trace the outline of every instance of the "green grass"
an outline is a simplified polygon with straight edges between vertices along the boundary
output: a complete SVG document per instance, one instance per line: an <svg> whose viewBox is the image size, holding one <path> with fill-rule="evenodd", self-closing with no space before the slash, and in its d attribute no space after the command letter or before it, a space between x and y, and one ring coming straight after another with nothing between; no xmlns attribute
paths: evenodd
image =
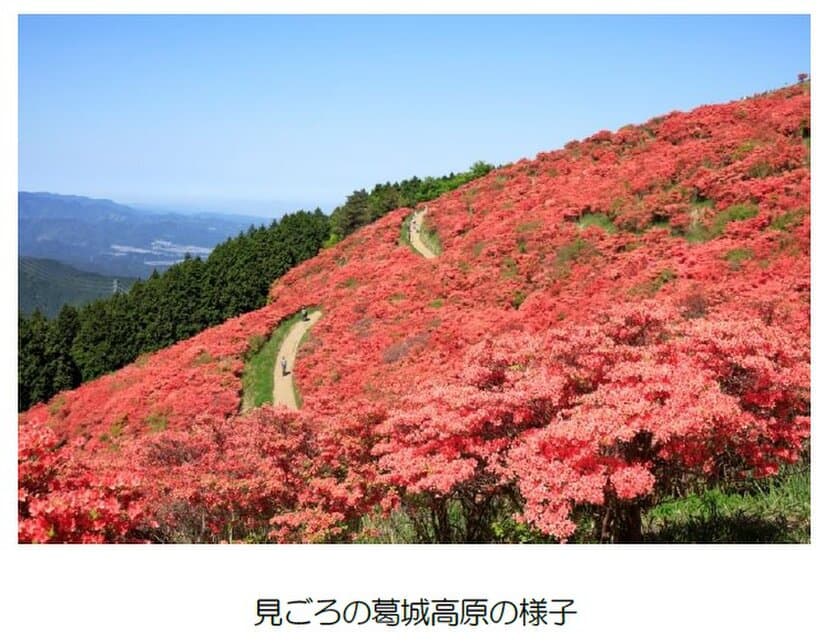
<svg viewBox="0 0 840 641"><path fill-rule="evenodd" d="M322 248L328 249L338 244L342 239L339 235L334 232L332 232L327 239L324 240L322 244Z"/></svg>
<svg viewBox="0 0 840 641"><path fill-rule="evenodd" d="M714 236L721 234L730 222L741 221L755 217L758 213L758 206L749 202L744 204L735 204L722 211L717 214L711 224L710 229Z"/></svg>
<svg viewBox="0 0 840 641"><path fill-rule="evenodd" d="M412 216L411 214L403 217L400 227L400 233L399 240L401 244L408 245L410 246L410 223Z"/></svg>
<svg viewBox="0 0 840 641"><path fill-rule="evenodd" d="M246 360L242 381L243 394L242 399L242 411L272 403L273 399L274 368L279 347L294 323L300 319L295 315L286 319L280 324L267 341Z"/></svg>
<svg viewBox="0 0 840 641"><path fill-rule="evenodd" d="M555 266L559 268L567 268L572 262L597 252L593 245L584 239L580 238L576 239L568 243L562 245L556 250L555 259Z"/></svg>
<svg viewBox="0 0 840 641"><path fill-rule="evenodd" d="M721 235L725 230L727 225L731 222L746 220L752 218L758 214L758 209L757 205L750 203L742 203L733 205L717 213L708 226L698 223L692 225L684 232L678 235L683 235L688 242L693 243L705 242Z"/></svg>
<svg viewBox="0 0 840 641"><path fill-rule="evenodd" d="M542 225L542 221L538 220L528 221L517 225L516 230L519 233L530 233L540 229Z"/></svg>
<svg viewBox="0 0 840 641"><path fill-rule="evenodd" d="M191 364L192 367L195 367L208 364L215 360L212 355L205 350L202 350L199 355L194 358Z"/></svg>
<svg viewBox="0 0 840 641"><path fill-rule="evenodd" d="M733 154L734 159L738 160L744 157L756 148L758 142L751 140L747 140L739 145L736 149Z"/></svg>
<svg viewBox="0 0 840 641"><path fill-rule="evenodd" d="M168 413L160 411L155 411L146 417L145 422L151 432L159 432L165 430L168 425Z"/></svg>
<svg viewBox="0 0 840 641"><path fill-rule="evenodd" d="M440 256L442 252L442 245L436 229L429 228L424 225L422 225L419 230L419 235L421 240L432 252L436 256Z"/></svg>
<svg viewBox="0 0 840 641"><path fill-rule="evenodd" d="M666 284L676 279L677 277L676 273L670 268L666 268L661 272L657 276L653 281L652 288L654 292L658 291Z"/></svg>
<svg viewBox="0 0 840 641"><path fill-rule="evenodd" d="M713 489L701 490L683 497L666 500L643 512L643 542L651 543L810 543L810 464L803 462L782 469L778 476L730 483ZM363 517L349 528L362 534L355 541L365 543L423 543L434 542L429 510L423 503L408 498L400 507L386 516L377 510ZM513 504L502 502L489 522L488 542L505 543L550 543L553 539L514 519L516 509ZM574 519L578 529L569 541L576 543L598 543L598 533L592 505L575 508ZM464 521L460 503L454 499L446 505L458 541L463 539Z"/></svg>
<svg viewBox="0 0 840 641"><path fill-rule="evenodd" d="M630 289L630 295L639 296L652 296L658 292L663 286L677 278L676 272L670 268L666 268L659 273L656 277L649 281L639 285L637 285Z"/></svg>
<svg viewBox="0 0 840 641"><path fill-rule="evenodd" d="M778 476L710 490L664 502L648 511L644 516L644 539L649 542L672 543L808 543L810 539L810 465L802 463L782 470Z"/></svg>
<svg viewBox="0 0 840 641"><path fill-rule="evenodd" d="M107 444L112 451L119 451L119 441L123 434L124 429L128 424L128 416L124 413L114 421L109 428L108 432L100 434L99 438L100 442ZM152 429L151 431L160 431Z"/></svg>
<svg viewBox="0 0 840 641"><path fill-rule="evenodd" d="M568 243L561 245L556 251L554 262L554 272L556 277L561 278L565 278L570 274L572 264L582 257L588 257L597 254L597 249L590 243L584 239L580 238L576 239Z"/></svg>
<svg viewBox="0 0 840 641"><path fill-rule="evenodd" d="M748 248L735 248L725 254L725 258L733 269L740 269L743 262L752 258L753 256L753 251Z"/></svg>
<svg viewBox="0 0 840 641"><path fill-rule="evenodd" d="M579 238L559 247L556 253L556 260L560 263L567 263L575 260L583 254L592 249L592 245L585 240Z"/></svg>
<svg viewBox="0 0 840 641"><path fill-rule="evenodd" d="M701 225L693 225L683 234L688 243L699 243L708 241L712 238L707 228Z"/></svg>
<svg viewBox="0 0 840 641"><path fill-rule="evenodd" d="M354 289L358 287L359 283L358 279L354 277L351 277L339 283L339 287L350 289Z"/></svg>
<svg viewBox="0 0 840 641"><path fill-rule="evenodd" d="M692 208L691 213L692 223L685 229L672 229L671 233L675 236L681 236L691 243L704 242L710 239L711 236L708 228L700 222L707 210L713 209L714 205L714 201L710 199L695 195L691 199Z"/></svg>
<svg viewBox="0 0 840 641"><path fill-rule="evenodd" d="M518 309L527 297L527 293L520 290L516 290L513 295L511 300L511 304L514 309Z"/></svg>
<svg viewBox="0 0 840 641"><path fill-rule="evenodd" d="M262 349L267 341L267 337L257 334L249 336L248 341L248 348L245 355L245 360L249 360Z"/></svg>
<svg viewBox="0 0 840 641"><path fill-rule="evenodd" d="M642 533L643 541L649 543L810 543L810 465L803 462L782 469L777 476L763 479L729 483L716 488L695 491L683 497L665 500L643 512ZM574 543L598 543L597 521L591 506L582 506L575 509L574 518L577 528L570 541Z"/></svg>
<svg viewBox="0 0 840 641"><path fill-rule="evenodd" d="M787 231L791 228L799 224L807 210L801 209L796 209L790 210L774 218L769 225L770 228L779 231Z"/></svg>
<svg viewBox="0 0 840 641"><path fill-rule="evenodd" d="M508 256L503 259L501 269L501 274L502 278L509 279L515 277L518 273L518 266L514 258Z"/></svg>
<svg viewBox="0 0 840 641"><path fill-rule="evenodd" d="M583 215L578 222L580 228L583 229L593 226L599 227L608 233L614 233L617 231L613 222L606 213L591 213Z"/></svg>
<svg viewBox="0 0 840 641"><path fill-rule="evenodd" d="M66 396L57 396L48 406L48 411L51 417L60 414L65 405L67 400Z"/></svg>
<svg viewBox="0 0 840 641"><path fill-rule="evenodd" d="M670 228L670 220L665 219L663 220L656 220L650 223L648 227L641 231L647 231L647 229L666 229Z"/></svg>
<svg viewBox="0 0 840 641"><path fill-rule="evenodd" d="M748 171L748 175L753 178L763 178L772 174L774 170L772 166L767 162L762 160L752 165Z"/></svg>

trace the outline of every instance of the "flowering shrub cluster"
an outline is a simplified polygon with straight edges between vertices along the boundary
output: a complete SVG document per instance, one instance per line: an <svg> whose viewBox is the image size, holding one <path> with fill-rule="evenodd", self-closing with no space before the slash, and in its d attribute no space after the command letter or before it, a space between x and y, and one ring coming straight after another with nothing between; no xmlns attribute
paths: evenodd
<svg viewBox="0 0 840 641"><path fill-rule="evenodd" d="M764 476L797 459L809 436L810 232L810 98L806 84L748 99L665 116L586 139L497 170L429 203L426 224L434 228L444 251L430 262L399 244L399 228L409 210L398 209L292 270L274 285L271 303L44 403L19 416L19 536L21 541L353 541L371 520L401 509L426 514L438 540L490 540L506 515L559 542L573 536L580 513L595 517L603 541L638 539L641 510L679 488L740 475ZM295 377L305 405L299 413L263 407L240 416L240 376L250 337L265 335L302 305L316 304L325 312L298 354Z"/></svg>

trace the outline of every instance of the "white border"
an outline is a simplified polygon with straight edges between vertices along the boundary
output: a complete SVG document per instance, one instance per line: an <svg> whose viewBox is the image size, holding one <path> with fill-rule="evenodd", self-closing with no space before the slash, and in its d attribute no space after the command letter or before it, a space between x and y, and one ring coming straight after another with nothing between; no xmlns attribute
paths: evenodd
<svg viewBox="0 0 840 641"><path fill-rule="evenodd" d="M840 239L831 189L836 185L837 109L836 91L837 27L832 3L728 0L700 2L566 2L557 6L531 0L438 1L420 3L311 1L305 2L150 0L145 2L32 0L3 3L0 27L4 97L2 103L2 237L10 248L16 239L17 145L17 13L396 13L753 13L811 13L812 19L813 132L813 356L813 544L800 546L655 546L638 548L595 546L283 546L265 547L17 546L16 515L9 510L16 497L15 359L15 251L3 252L3 292L8 308L3 320L2 410L6 420L2 435L2 579L5 597L0 629L13 639L115 639L380 638L402 636L434 639L453 631L380 629L371 626L267 630L250 626L256 597L312 598L520 596L575 596L581 613L560 631L528 630L528 637L587 639L753 639L830 638L834 627L828 616L834 579L832 547L837 533L831 456L837 452L836 367L836 246ZM460 628L458 634L505 639L523 635L520 629L498 628L480 632Z"/></svg>

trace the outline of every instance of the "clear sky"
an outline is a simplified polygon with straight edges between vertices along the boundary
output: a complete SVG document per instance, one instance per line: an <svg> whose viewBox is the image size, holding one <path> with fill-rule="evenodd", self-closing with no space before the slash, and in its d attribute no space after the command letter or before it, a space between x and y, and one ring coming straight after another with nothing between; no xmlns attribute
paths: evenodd
<svg viewBox="0 0 840 641"><path fill-rule="evenodd" d="M567 141L678 109L733 99L795 82L797 73L810 71L810 24L808 16L223 16L22 16L19 21L19 189L113 198L128 203L151 203L266 215L298 205L332 207L353 190L380 182L464 170L477 160L503 164L563 146Z"/></svg>

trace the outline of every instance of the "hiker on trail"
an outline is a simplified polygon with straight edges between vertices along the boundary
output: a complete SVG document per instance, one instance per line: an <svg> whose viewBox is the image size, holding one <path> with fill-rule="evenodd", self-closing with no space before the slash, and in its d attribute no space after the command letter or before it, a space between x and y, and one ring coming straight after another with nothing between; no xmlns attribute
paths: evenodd
<svg viewBox="0 0 840 641"><path fill-rule="evenodd" d="M281 371L283 376L286 376L288 372L287 368L287 364L286 357L282 355L281 360Z"/></svg>
<svg viewBox="0 0 840 641"><path fill-rule="evenodd" d="M301 311L302 318L303 322L308 321L308 311L306 307L303 307Z"/></svg>

